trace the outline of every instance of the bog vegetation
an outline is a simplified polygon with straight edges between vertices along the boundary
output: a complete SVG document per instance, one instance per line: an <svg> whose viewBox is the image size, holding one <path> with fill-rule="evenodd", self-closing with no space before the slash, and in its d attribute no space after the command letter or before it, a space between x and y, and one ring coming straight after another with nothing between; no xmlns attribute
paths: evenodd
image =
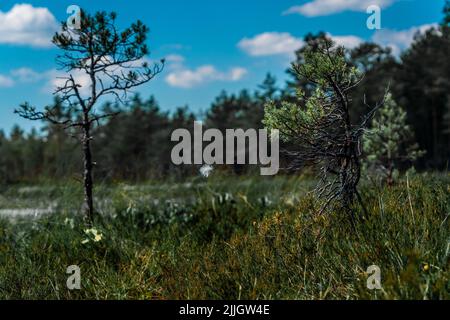
<svg viewBox="0 0 450 320"><path fill-rule="evenodd" d="M327 215L317 215L318 204L308 192L316 183L306 176L300 177L253 178L225 177L213 173L207 180L198 178L182 183L148 183L130 186L125 184L99 187L95 190L101 218L94 226L96 232L87 232L80 215L72 215L83 195L80 184L42 184L37 188L15 187L1 192L0 207L36 206L53 198L57 203L52 214L33 219L17 217L14 221L3 219L0 223L0 298L25 299L449 299L450 224L450 176L446 174L404 176L391 188L374 188L372 184L363 185L361 191L367 202L368 216L353 227L347 217L338 213ZM367 290L367 267L377 265L381 268L383 290ZM68 291L66 267L77 264L81 270L81 290Z"/></svg>
<svg viewBox="0 0 450 320"><path fill-rule="evenodd" d="M61 50L87 45L88 64L80 55L66 62L69 69L83 69L91 75L91 96L84 99L77 97L78 87L71 75L53 105L41 111L25 103L19 111L22 116L43 122L43 132L26 134L17 126L9 135L0 135L0 298L17 299L388 299L450 299L450 176L447 171L450 154L450 102L449 91L450 5L447 0L442 23L417 36L410 48L395 58L389 50L372 43L364 43L352 50L334 46L325 33L306 35L304 47L298 51L287 83L280 87L270 74L255 92L244 90L238 94L222 93L203 115L195 115L184 106L171 113L162 111L153 96L146 100L137 95L124 102L116 93L151 80L161 69L151 69L144 63L129 75L109 73L108 66L138 62L148 52L144 42L147 28L139 22L119 36L111 33L115 15L99 14L87 17L85 26L104 36L92 37L91 31L68 40L64 34L54 37ZM284 155L282 161L286 169L278 177L258 177L254 167L241 165L207 168L207 177L201 177L197 166L175 166L170 159L170 134L175 128L191 129L194 120L201 117L206 127L219 129L271 127L282 131ZM366 269L372 265L378 265L382 272L382 290L368 290ZM68 290L66 268L76 264L81 268L82 290ZM99 107L95 82L118 99ZM119 47L118 61L99 56L98 51ZM99 69L112 79L111 88L95 77ZM64 131L76 128L82 143L74 141ZM129 40L130 34L138 34L138 38Z"/></svg>

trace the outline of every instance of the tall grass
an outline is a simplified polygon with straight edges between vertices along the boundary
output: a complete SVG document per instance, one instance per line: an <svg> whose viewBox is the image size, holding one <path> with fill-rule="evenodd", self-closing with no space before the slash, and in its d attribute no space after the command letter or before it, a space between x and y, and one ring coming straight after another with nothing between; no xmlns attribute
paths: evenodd
<svg viewBox="0 0 450 320"><path fill-rule="evenodd" d="M417 175L391 188L376 188L368 183L363 188L363 194L369 214L352 226L346 217L337 212L318 216L314 199L308 192L315 182L303 177L252 178L224 177L194 180L183 183L150 183L133 186L119 184L97 187L97 206L102 214L95 227L103 236L102 241L83 243L87 237L82 220L78 214L82 191L75 185L56 186L20 193L14 188L3 193L0 208L15 202L41 203L53 199L58 200L57 212L37 219L3 219L0 223L0 298L7 299L446 299L450 298L449 266L450 258L450 177L443 175ZM77 264L81 268L82 290L69 291L66 286L66 267ZM375 264L381 268L383 290L367 290L367 267Z"/></svg>

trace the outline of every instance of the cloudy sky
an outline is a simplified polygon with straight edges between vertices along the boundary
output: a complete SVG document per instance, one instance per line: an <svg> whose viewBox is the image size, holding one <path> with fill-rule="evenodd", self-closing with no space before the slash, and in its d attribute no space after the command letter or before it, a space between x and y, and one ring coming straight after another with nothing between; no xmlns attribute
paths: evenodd
<svg viewBox="0 0 450 320"><path fill-rule="evenodd" d="M8 132L15 123L27 129L36 125L13 115L13 109L26 100L37 106L44 106L52 101L52 93L60 71L55 68L54 58L58 52L52 46L50 40L60 21L66 20L68 16L66 12L69 5L75 4L89 12L101 10L118 12L118 24L124 27L139 18L151 28L149 43L152 59L167 58L167 68L158 78L138 91L145 97L154 94L164 110L172 110L178 106L188 105L195 111L205 110L222 89L235 92L242 88L255 89L269 71L277 76L281 84L285 77L285 70L288 66L295 50L302 46L302 37L309 32L326 31L339 43L351 48L364 40L372 40L392 47L396 54L409 45L416 30L423 30L441 20L444 0L230 0L226 1L198 0L167 0L163 1L119 0L112 1L98 0L48 0L20 2L1 0L0 5L0 128ZM382 29L377 31L368 30L366 26L367 14L365 9L374 3L382 8Z"/></svg>

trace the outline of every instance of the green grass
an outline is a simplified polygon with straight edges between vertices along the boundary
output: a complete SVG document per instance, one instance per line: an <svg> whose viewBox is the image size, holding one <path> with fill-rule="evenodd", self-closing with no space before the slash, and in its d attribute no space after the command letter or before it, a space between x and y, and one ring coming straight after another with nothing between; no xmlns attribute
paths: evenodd
<svg viewBox="0 0 450 320"><path fill-rule="evenodd" d="M0 198L0 209L13 208L47 207L49 202L56 203L56 213L38 218L0 219L0 299L450 299L449 269L450 255L450 175L415 175L408 183L405 178L392 188L375 188L367 182L361 188L370 216L359 220L354 229L346 217L336 211L319 217L314 199L308 192L315 183L304 177L279 177L273 178L251 177L213 177L207 180L195 179L182 183L173 181L155 182L132 186L123 184L103 185L96 188L96 203L101 215L94 226L103 236L102 241L83 243L86 238L85 227L79 213L82 191L77 183L44 183L31 189L23 186L2 187ZM381 268L383 290L369 291L366 286L366 268L374 264ZM71 291L66 288L66 267L77 264L81 268L82 290Z"/></svg>

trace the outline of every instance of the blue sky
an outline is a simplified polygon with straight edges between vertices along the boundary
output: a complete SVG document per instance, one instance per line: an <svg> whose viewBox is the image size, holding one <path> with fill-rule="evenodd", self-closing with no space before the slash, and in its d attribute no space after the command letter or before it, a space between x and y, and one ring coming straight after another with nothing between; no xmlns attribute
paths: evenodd
<svg viewBox="0 0 450 320"><path fill-rule="evenodd" d="M50 45L50 37L59 22L67 19L66 9L74 3L90 13L101 10L118 12L118 24L123 27L139 18L150 27L149 44L152 59L168 58L167 68L158 78L138 90L144 98L153 93L164 110L172 110L178 106L188 105L195 112L207 109L215 97L224 89L230 92L236 92L243 88L254 90L268 72L273 73L282 84L294 50L301 46L301 40L306 33L322 31L329 32L337 42L351 47L364 40L373 40L382 44L391 46L396 53L408 46L414 33L440 21L445 0L230 0L226 1L194 0L139 1L131 0L104 1L66 0L17 1L1 0L0 7L0 127L7 133L15 123L26 129L39 125L22 119L13 114L13 109L26 100L37 106L44 106L52 101L52 91L58 74L54 61L57 51ZM382 30L370 30L365 26L368 15L365 11L370 4L378 4L382 9Z"/></svg>

